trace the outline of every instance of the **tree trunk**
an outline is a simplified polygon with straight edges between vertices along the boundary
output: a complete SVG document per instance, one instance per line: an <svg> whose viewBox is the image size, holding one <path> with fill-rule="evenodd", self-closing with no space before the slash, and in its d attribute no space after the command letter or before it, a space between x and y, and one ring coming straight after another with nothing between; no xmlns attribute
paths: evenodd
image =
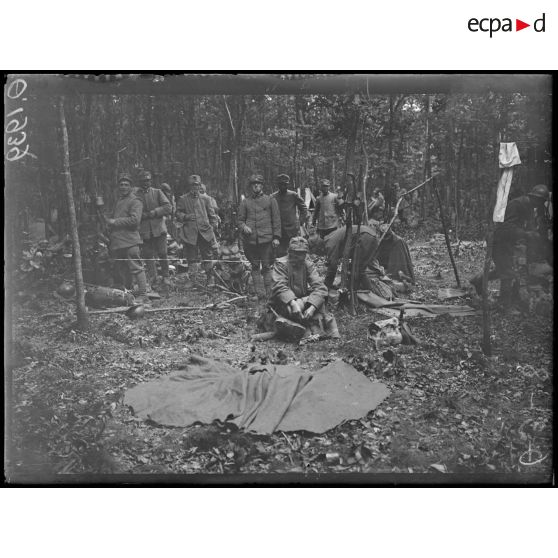
<svg viewBox="0 0 558 558"><path fill-rule="evenodd" d="M87 310L85 304L85 292L82 271L81 255L76 215L73 194L73 188L70 167L68 136L64 111L64 98L60 96L59 109L63 143L63 150L64 172L70 223L70 229L72 241L76 292L76 301L77 327L81 330L86 331L89 327L89 322Z"/></svg>

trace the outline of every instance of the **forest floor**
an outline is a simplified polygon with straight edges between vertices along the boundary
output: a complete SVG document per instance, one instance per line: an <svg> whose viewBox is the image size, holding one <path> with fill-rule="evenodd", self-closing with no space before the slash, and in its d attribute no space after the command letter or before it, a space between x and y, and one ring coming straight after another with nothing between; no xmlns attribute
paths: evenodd
<svg viewBox="0 0 558 558"><path fill-rule="evenodd" d="M253 344L248 340L255 331L254 303L237 302L224 309L176 313L155 313L135 322L119 314L91 316L92 329L86 333L77 332L71 315L41 320L40 314L72 308L72 303L53 295L60 281L42 280L33 292L21 291L14 308L16 361L11 388L11 449L7 457L7 477L15 479L54 475L78 473L173 474L318 473L538 473L550 477L552 465L552 318L529 314L492 312L493 356L487 359L480 349L482 316L465 317L407 318L413 332L421 340L418 346L398 346L392 363L374 351L366 337L368 323L386 317L361 305L356 318L341 309L336 313L342 340L326 340L301 346L275 341ZM191 354L221 359L237 367L253 361L292 363L313 371L340 357L371 379L386 383L392 394L362 420L348 421L320 436L305 432L256 436L227 425L196 425L186 428L163 427L138 419L122 402L125 389L172 372ZM475 295L447 302L437 300L437 289L456 285L444 242L411 243L418 284L412 296L430 303L481 304ZM153 306L200 305L231 297L224 293L200 288L186 292L178 275L169 295ZM456 259L463 283L481 268L484 257L482 242L470 242L462 247Z"/></svg>

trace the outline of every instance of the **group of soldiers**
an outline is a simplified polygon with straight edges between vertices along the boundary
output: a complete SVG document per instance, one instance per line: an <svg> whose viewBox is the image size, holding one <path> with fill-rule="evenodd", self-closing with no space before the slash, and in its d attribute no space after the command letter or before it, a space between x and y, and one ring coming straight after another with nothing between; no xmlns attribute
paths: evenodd
<svg viewBox="0 0 558 558"><path fill-rule="evenodd" d="M326 316L324 310L329 290L334 287L343 253L348 253L358 261L351 283L354 289L369 290L387 299L400 292L406 292L415 281L412 262L406 242L379 221L385 205L380 191L375 191L370 202L372 219L366 224L353 225L352 235L348 235L342 224L346 201L337 193L330 191L330 180L322 179L311 220L305 202L291 187L290 176L280 173L275 180L276 191L272 194L265 194L263 175L254 174L249 178L246 195L242 197L238 210L237 224L241 249L249 263L255 295L260 302L265 301L278 313L305 323ZM170 185L153 188L151 174L147 171L141 171L135 189L131 176L123 173L118 180L118 198L112 216L105 218L110 237L110 253L116 264L117 283L130 290L135 282L135 295L145 300L148 292L159 283L157 262L160 268L162 286L169 285L169 267L167 255L167 229L172 228L183 247L183 255L190 266L201 259L209 288L215 285L215 264L219 261L220 251L216 233L220 222L217 204L207 193L199 175L190 175L187 180L186 191L175 204ZM549 196L548 188L538 184L530 194L509 202L504 223L496 228L494 250L495 269L488 278L500 278L502 299L507 301L511 295L513 246L528 234L522 234L532 212L540 213ZM323 280L308 255L309 251L326 257L326 271ZM471 281L479 291L480 276ZM344 246L348 237L352 239L350 247Z"/></svg>
<svg viewBox="0 0 558 558"><path fill-rule="evenodd" d="M344 200L335 192L330 192L331 182L324 178L320 183L321 192L316 201L312 219L304 200L291 187L290 176L280 173L275 180L276 191L272 194L265 194L263 175L254 174L249 178L246 195L242 197L238 210L237 223L241 248L249 263L255 295L260 302L268 302L279 313L303 322L326 318L325 305L329 290L333 287L343 251L345 232L343 222ZM220 251L216 233L220 220L216 201L208 195L199 175L192 175L187 178L186 192L175 202L170 186L163 183L160 188L153 187L152 176L148 171L141 171L134 182L129 174L121 174L117 183L119 196L111 216L105 218L110 240L110 253L115 265L116 284L127 289L135 289L133 294L145 303L152 288L170 285L167 249L167 234L171 229L183 247L183 255L190 267L201 259L209 287L215 284L215 264L219 261ZM375 226L361 226L358 239L355 225L351 253L359 252L356 284L358 288L378 288L384 272L376 257L380 232ZM310 250L327 258L327 269L324 280L320 277L312 260L307 257ZM309 236L307 228L310 224L313 231ZM400 238L392 235L392 242Z"/></svg>

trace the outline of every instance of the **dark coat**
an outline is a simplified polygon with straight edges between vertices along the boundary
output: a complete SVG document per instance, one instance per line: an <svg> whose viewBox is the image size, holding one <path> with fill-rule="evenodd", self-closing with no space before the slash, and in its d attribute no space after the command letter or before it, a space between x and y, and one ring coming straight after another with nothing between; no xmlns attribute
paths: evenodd
<svg viewBox="0 0 558 558"><path fill-rule="evenodd" d="M300 298L308 296L308 302L318 309L322 307L328 294L328 290L320 276L313 262L307 257L302 266L297 266L298 269L289 263L288 256L276 260L272 272L272 277L273 281L271 298L286 305L291 301Z"/></svg>
<svg viewBox="0 0 558 558"><path fill-rule="evenodd" d="M281 238L281 222L279 210L277 202L273 197L265 194L258 195L260 196L246 198L242 200L239 208L238 220L239 226L246 225L253 231L248 235L243 235L244 242L251 244L262 244L271 242L272 240Z"/></svg>
<svg viewBox="0 0 558 558"><path fill-rule="evenodd" d="M194 196L190 193L185 193L178 201L176 211L176 219L183 224L180 230L180 238L188 244L196 245L199 233L207 242L215 243L215 239L213 227L217 226L218 220L210 200L208 196L204 195Z"/></svg>
<svg viewBox="0 0 558 558"><path fill-rule="evenodd" d="M342 227L324 237L327 262L326 285L330 286L333 282L339 265L343 257L344 243L346 228ZM361 226L358 244L358 256L359 272L363 272L368 267L373 267L378 268L377 259L373 257L378 245L378 240L376 231L372 228L367 226ZM354 252L354 248L356 240L356 234L358 229L358 225L353 225L349 258L350 260Z"/></svg>
<svg viewBox="0 0 558 558"><path fill-rule="evenodd" d="M172 206L162 190L150 187L146 191L141 188L137 188L135 192L136 197L142 202L143 206L142 220L140 226L140 234L142 239L147 239L160 236L167 233L167 230L164 217L171 214L172 210ZM149 211L155 211L156 217L148 217Z"/></svg>
<svg viewBox="0 0 558 558"><path fill-rule="evenodd" d="M110 250L116 250L142 244L142 240L139 231L142 213L142 204L140 200L131 192L128 196L119 199L116 203L113 212L113 219L115 219L115 224L110 227Z"/></svg>
<svg viewBox="0 0 558 558"><path fill-rule="evenodd" d="M317 224L317 228L323 230L339 227L340 223L341 207L341 201L336 193L329 192L325 196L322 194L317 198L313 220L313 224Z"/></svg>
<svg viewBox="0 0 558 558"><path fill-rule="evenodd" d="M295 192L288 190L284 193L277 191L271 195L277 202L279 210L281 222L281 230L282 238L291 238L298 235L300 224L306 221L308 211L303 199Z"/></svg>

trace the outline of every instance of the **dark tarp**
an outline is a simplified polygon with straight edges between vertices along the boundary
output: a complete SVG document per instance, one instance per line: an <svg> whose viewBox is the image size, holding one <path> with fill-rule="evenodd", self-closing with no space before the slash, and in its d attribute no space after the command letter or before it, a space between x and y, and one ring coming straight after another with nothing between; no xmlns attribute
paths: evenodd
<svg viewBox="0 0 558 558"><path fill-rule="evenodd" d="M292 365L255 365L245 370L239 370L223 363L192 356L184 369L163 378L135 386L127 391L124 398L124 404L131 406L137 416L165 426L185 427L196 422L208 424L216 420L223 421L229 420L241 428L259 434L270 434L277 430L286 431L303 430L320 434L347 420L359 419L374 409L390 392L383 383L373 382L340 359L315 372L306 371Z"/></svg>

